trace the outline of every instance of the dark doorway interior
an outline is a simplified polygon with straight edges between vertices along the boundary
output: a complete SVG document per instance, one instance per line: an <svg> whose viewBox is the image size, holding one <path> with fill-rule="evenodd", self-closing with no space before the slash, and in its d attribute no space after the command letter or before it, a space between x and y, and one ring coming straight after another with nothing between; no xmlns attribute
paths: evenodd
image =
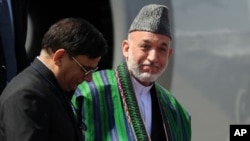
<svg viewBox="0 0 250 141"><path fill-rule="evenodd" d="M99 66L99 70L113 67L112 66L113 54L113 28L111 10L110 4L109 0L105 0L99 1L101 0L81 1L77 0L53 1L43 1L31 0L29 4L29 12L30 24L28 28L32 27L31 36L28 37L27 41L30 42L28 47L26 46L29 61L31 61L40 53L40 48L41 40L44 34L48 29L50 25L59 20L65 17L81 17L89 21L101 31L108 42L109 46L109 53L104 56L100 62Z"/></svg>

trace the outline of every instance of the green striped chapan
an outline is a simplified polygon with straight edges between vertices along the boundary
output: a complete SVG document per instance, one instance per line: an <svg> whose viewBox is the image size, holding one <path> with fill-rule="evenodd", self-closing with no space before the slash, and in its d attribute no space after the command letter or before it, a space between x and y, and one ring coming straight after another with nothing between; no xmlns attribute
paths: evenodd
<svg viewBox="0 0 250 141"><path fill-rule="evenodd" d="M125 65L123 64L118 66L117 70L104 70L93 73L93 81L88 83L84 82L78 86L72 101L75 107L79 110L81 110L83 120L87 127L87 130L85 134L85 140L88 141L143 141L150 140L149 135L145 131L145 127L141 121L142 117L138 117L138 105L133 98L134 93L133 90L131 80ZM191 141L191 125L190 116L175 98L165 89L155 82L155 87L158 99L163 115L162 115L165 126L169 129L168 133L169 141ZM81 104L77 103L78 97L83 97L83 100Z"/></svg>

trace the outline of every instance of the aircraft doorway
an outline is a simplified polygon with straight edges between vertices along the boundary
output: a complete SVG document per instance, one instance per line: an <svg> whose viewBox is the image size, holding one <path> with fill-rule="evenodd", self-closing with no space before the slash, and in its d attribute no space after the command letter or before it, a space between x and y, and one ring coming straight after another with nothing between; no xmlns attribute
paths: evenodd
<svg viewBox="0 0 250 141"><path fill-rule="evenodd" d="M105 0L99 1L100 0L84 1L71 0L65 1L42 1L30 0L29 7L28 30L26 44L26 49L28 56L28 60L31 61L39 54L41 46L40 46L42 38L44 34L53 23L65 17L82 17L90 22L101 31L108 42L109 48L108 54L105 55L100 62L99 69L110 68L112 67L113 53L113 29L111 11L109 0Z"/></svg>

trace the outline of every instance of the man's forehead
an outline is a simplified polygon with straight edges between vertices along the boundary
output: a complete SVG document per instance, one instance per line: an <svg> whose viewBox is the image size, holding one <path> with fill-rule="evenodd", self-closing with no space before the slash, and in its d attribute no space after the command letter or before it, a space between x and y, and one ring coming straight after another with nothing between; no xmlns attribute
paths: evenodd
<svg viewBox="0 0 250 141"><path fill-rule="evenodd" d="M164 43L168 44L172 41L171 40L168 36L163 35L150 32L144 31L133 31L135 32L131 32L129 37L130 39L144 42L148 43L153 42L166 42Z"/></svg>

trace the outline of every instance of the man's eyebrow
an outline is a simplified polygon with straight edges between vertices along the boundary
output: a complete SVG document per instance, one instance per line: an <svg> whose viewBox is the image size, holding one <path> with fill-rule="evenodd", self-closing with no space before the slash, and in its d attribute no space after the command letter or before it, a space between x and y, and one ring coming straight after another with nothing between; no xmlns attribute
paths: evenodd
<svg viewBox="0 0 250 141"><path fill-rule="evenodd" d="M147 39L143 39L142 42L145 43L152 43Z"/></svg>
<svg viewBox="0 0 250 141"><path fill-rule="evenodd" d="M164 42L160 45L163 45L167 47L169 47L170 44L165 42Z"/></svg>
<svg viewBox="0 0 250 141"><path fill-rule="evenodd" d="M164 42L162 42L161 45L168 47L169 47L170 43ZM143 38L142 43L151 43L151 41L146 39L144 39Z"/></svg>

